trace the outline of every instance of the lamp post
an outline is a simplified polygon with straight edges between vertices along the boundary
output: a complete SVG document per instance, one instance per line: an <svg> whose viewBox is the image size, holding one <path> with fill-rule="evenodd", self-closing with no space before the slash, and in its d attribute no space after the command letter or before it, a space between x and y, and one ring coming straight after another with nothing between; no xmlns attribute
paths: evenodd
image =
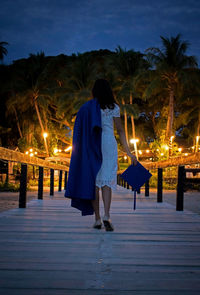
<svg viewBox="0 0 200 295"><path fill-rule="evenodd" d="M196 136L196 152L198 152L198 149L200 136Z"/></svg>
<svg viewBox="0 0 200 295"><path fill-rule="evenodd" d="M131 142L134 146L135 154L136 154L136 158L138 159L138 155L137 146L137 142L139 142L139 139L135 138L134 138L130 140L130 144Z"/></svg>
<svg viewBox="0 0 200 295"><path fill-rule="evenodd" d="M169 157L172 155L173 143L174 136L172 136L170 137L169 148Z"/></svg>
<svg viewBox="0 0 200 295"><path fill-rule="evenodd" d="M49 157L49 153L46 139L48 137L48 133L47 132L43 132L43 135L45 147L47 154L48 158Z"/></svg>

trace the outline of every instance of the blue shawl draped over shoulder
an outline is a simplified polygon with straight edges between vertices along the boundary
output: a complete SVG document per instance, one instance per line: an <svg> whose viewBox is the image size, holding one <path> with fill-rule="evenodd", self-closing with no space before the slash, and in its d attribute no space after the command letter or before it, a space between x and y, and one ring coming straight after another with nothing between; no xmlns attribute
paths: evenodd
<svg viewBox="0 0 200 295"><path fill-rule="evenodd" d="M82 213L82 215L92 215L94 212L91 201L95 199L95 188L96 176L100 168L102 163L101 142L101 115L100 106L97 100L95 98L85 103L83 106L82 106L77 114L74 127L73 136L73 144L67 185L65 193L65 197L71 198L71 206L79 209Z"/></svg>

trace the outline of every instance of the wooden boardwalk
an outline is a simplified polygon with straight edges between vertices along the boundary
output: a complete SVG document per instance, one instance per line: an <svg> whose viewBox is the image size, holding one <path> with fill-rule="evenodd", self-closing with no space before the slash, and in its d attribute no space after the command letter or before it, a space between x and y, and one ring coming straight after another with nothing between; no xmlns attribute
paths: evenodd
<svg viewBox="0 0 200 295"><path fill-rule="evenodd" d="M111 211L113 223L115 227L115 232L105 232L105 230L96 230L91 227L93 220L93 216L81 217L78 211L70 207L69 200L64 199L63 193L56 193L54 199L44 200L33 200L28 203L27 209L15 209L0 213L0 295L62 295L66 294L87 295L130 295L134 294L151 295L165 294L185 295L200 294L200 215L188 211L176 212L174 206L166 203L157 203L154 197L146 198L141 194L137 201L137 210L133 213L132 206L132 193L120 187L114 194Z"/></svg>

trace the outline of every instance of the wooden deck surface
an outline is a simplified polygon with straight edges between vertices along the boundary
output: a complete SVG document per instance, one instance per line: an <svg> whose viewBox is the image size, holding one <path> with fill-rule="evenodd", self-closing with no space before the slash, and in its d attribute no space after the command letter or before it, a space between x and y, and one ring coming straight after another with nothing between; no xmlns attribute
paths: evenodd
<svg viewBox="0 0 200 295"><path fill-rule="evenodd" d="M62 295L66 294L87 295L128 295L132 294L153 295L163 294L178 295L186 295L200 294L200 215L189 211L177 212L172 204L164 203L157 203L155 197L145 198L142 193L137 200L137 208L135 213L132 208L132 193L123 188L118 188L113 197L111 212L112 221L115 227L115 232L105 232L105 230L96 230L92 228L93 216L82 217L78 211L70 207L70 201L65 199L63 193L56 193L54 199L44 200L32 200L25 209L15 209L0 213L0 294L5 295Z"/></svg>

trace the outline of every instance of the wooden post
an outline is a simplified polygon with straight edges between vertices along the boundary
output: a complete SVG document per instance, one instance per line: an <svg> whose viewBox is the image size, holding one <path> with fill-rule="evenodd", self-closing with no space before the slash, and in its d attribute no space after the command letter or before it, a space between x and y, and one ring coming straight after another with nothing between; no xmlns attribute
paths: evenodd
<svg viewBox="0 0 200 295"><path fill-rule="evenodd" d="M125 189L126 187L126 181L124 179L124 185L123 185Z"/></svg>
<svg viewBox="0 0 200 295"><path fill-rule="evenodd" d="M53 196L54 194L54 169L50 169L50 196Z"/></svg>
<svg viewBox="0 0 200 295"><path fill-rule="evenodd" d="M183 211L184 197L184 183L186 174L185 171L185 167L183 166L179 166L178 169L178 179L177 188L176 205L176 210L179 211Z"/></svg>
<svg viewBox="0 0 200 295"><path fill-rule="evenodd" d="M119 176L119 185L122 186L122 182L121 173Z"/></svg>
<svg viewBox="0 0 200 295"><path fill-rule="evenodd" d="M163 177L162 172L163 174L163 170L162 168L158 168L158 173L157 188L157 202L162 202L163 200L162 201L163 193L162 191L163 187Z"/></svg>
<svg viewBox="0 0 200 295"><path fill-rule="evenodd" d="M145 197L149 197L149 179L145 184Z"/></svg>
<svg viewBox="0 0 200 295"><path fill-rule="evenodd" d="M64 182L64 188L66 191L67 183L67 171L65 171Z"/></svg>
<svg viewBox="0 0 200 295"><path fill-rule="evenodd" d="M38 199L43 199L43 182L44 168L40 166L39 167L39 172L38 187Z"/></svg>
<svg viewBox="0 0 200 295"><path fill-rule="evenodd" d="M27 164L21 164L21 168L20 183L19 201L19 208L26 208L26 201L27 185Z"/></svg>
<svg viewBox="0 0 200 295"><path fill-rule="evenodd" d="M62 170L60 170L59 173L59 187L58 191L61 192L62 188Z"/></svg>

